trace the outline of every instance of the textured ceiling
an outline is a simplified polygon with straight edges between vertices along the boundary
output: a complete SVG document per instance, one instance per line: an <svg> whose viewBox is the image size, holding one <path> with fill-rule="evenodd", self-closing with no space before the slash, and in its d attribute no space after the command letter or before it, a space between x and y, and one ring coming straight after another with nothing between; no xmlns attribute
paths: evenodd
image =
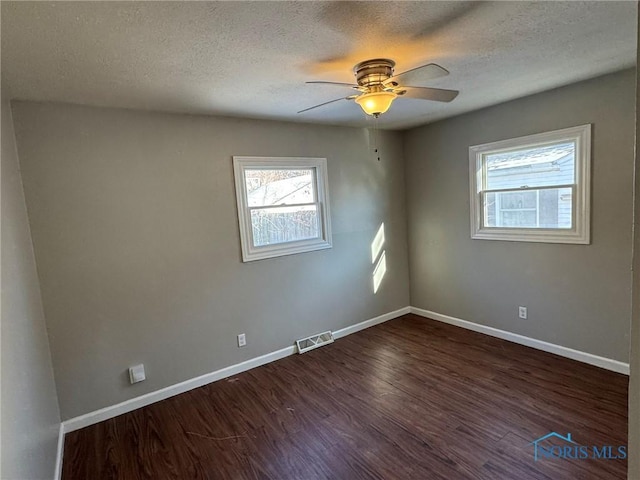
<svg viewBox="0 0 640 480"><path fill-rule="evenodd" d="M369 58L386 57L396 60L396 73L433 61L450 70L451 75L425 83L429 86L461 90L457 99L448 104L402 98L396 101L389 112L380 117L380 127L397 129L413 126L635 65L637 4L633 2L321 2L2 2L2 75L14 98L157 110L239 116L359 126L371 123L354 102L340 102L299 115L297 110L351 94L351 90L333 86L305 85L306 80L353 82L352 65Z"/></svg>

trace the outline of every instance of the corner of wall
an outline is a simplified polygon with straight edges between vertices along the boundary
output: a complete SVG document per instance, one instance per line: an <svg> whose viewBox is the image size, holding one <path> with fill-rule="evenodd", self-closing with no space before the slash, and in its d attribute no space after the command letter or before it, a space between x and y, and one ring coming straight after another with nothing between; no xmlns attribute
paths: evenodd
<svg viewBox="0 0 640 480"><path fill-rule="evenodd" d="M60 414L39 284L23 188L12 116L11 104L6 86L3 85L1 103L1 130L2 166L1 170L2 220L1 243L2 277L11 278L11 283L2 287L2 321L0 342L2 347L2 444L0 477L5 478L50 478L51 474L59 471L58 463L61 449L60 432Z"/></svg>
<svg viewBox="0 0 640 480"><path fill-rule="evenodd" d="M640 478L640 160L639 156L640 148L640 78L636 68L636 128L635 151L634 186L634 200L633 263L632 313L630 337L631 349L629 395L629 402L628 479L635 479ZM638 14L638 62L640 65L640 8Z"/></svg>

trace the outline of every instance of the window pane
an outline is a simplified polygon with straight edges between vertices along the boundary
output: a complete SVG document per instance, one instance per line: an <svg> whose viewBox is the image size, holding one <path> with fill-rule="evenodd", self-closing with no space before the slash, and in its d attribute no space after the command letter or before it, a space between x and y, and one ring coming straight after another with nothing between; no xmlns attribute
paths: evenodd
<svg viewBox="0 0 640 480"><path fill-rule="evenodd" d="M484 227L511 228L572 229L572 194L573 188L557 188L521 191L488 193L484 195Z"/></svg>
<svg viewBox="0 0 640 480"><path fill-rule="evenodd" d="M315 203L315 185L313 169L245 169L248 206L252 207L299 204L304 203Z"/></svg>
<svg viewBox="0 0 640 480"><path fill-rule="evenodd" d="M558 144L536 147L501 153L489 154L484 156L486 168L486 190L513 189L525 186L534 187L575 184L575 142L564 142Z"/></svg>
<svg viewBox="0 0 640 480"><path fill-rule="evenodd" d="M284 207L257 209L251 210L251 218L253 238L255 247L315 238L320 237L317 205L308 206Z"/></svg>
<svg viewBox="0 0 640 480"><path fill-rule="evenodd" d="M500 193L498 196L500 203L500 208L502 211L506 210L527 209L537 209L537 203L538 191L517 191L519 192Z"/></svg>
<svg viewBox="0 0 640 480"><path fill-rule="evenodd" d="M500 218L501 226L513 228L534 228L537 226L536 211L500 211Z"/></svg>

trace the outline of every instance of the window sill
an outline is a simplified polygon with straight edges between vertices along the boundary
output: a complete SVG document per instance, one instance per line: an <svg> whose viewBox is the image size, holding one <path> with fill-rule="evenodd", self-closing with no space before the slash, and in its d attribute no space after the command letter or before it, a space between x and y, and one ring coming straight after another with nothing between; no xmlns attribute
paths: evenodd
<svg viewBox="0 0 640 480"><path fill-rule="evenodd" d="M248 251L243 250L242 255L243 262L247 262L277 257L297 254L332 248L332 244L322 239L305 242L296 242L293 244L277 244L272 246L256 247Z"/></svg>
<svg viewBox="0 0 640 480"><path fill-rule="evenodd" d="M571 230L560 232L556 230L530 229L508 229L492 228L490 229L484 229L473 232L471 236L472 239L508 241L524 242L545 243L575 244L590 245L590 239L588 233L578 232Z"/></svg>

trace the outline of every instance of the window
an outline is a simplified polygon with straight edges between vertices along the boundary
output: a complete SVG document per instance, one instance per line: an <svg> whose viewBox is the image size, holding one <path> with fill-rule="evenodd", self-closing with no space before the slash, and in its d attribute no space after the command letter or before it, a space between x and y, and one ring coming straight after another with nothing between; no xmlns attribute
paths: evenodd
<svg viewBox="0 0 640 480"><path fill-rule="evenodd" d="M586 244L590 242L590 125L576 127L470 147L471 238L477 239Z"/></svg>
<svg viewBox="0 0 640 480"><path fill-rule="evenodd" d="M280 158L258 157L233 157L243 262L322 249L331 248L331 239L327 185L327 175L326 158Z"/></svg>

